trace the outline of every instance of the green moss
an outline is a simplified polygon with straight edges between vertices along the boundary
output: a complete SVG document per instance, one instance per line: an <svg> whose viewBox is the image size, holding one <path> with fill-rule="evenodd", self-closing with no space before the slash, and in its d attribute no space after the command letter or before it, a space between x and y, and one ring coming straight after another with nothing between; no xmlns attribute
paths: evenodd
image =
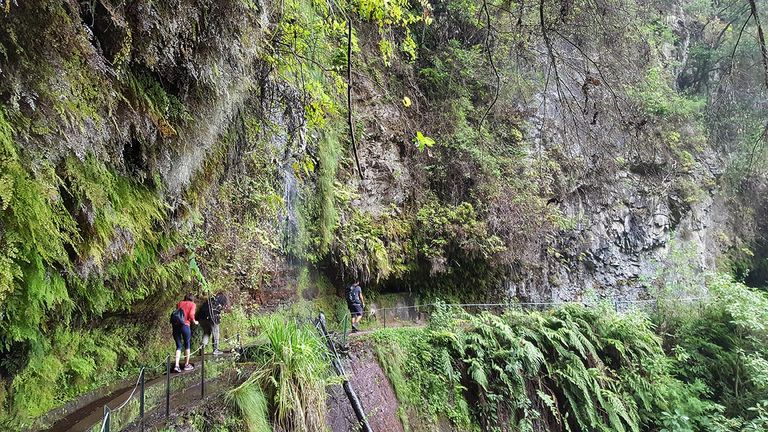
<svg viewBox="0 0 768 432"><path fill-rule="evenodd" d="M166 218L166 205L156 192L120 175L90 155L83 161L69 157L58 170L44 163L34 172L26 169L12 137L13 131L0 110L0 211L0 220L4 228L0 250L1 279L0 348L5 354L11 350L26 354L31 364L12 380L14 395L11 412L20 419L36 415L92 387L118 366L134 364L137 358L130 347L140 344L118 342L119 330L107 341L98 331L78 333L78 329L90 318L111 311L141 312L136 304L154 294L161 303L174 296L191 274L184 256L161 261L160 254L178 245L180 236L165 234L160 222ZM105 345L116 346L117 358L99 349ZM79 271L85 263L93 267L85 278ZM103 363L109 363L110 367L93 369ZM32 390L38 386L46 388L38 392Z"/></svg>
<svg viewBox="0 0 768 432"><path fill-rule="evenodd" d="M66 290L62 290L61 276L47 268L49 264L69 267L67 248L73 246L80 238L75 224L57 195L60 180L49 166L44 166L38 175L32 174L23 167L18 151L12 139L12 130L0 109L0 199L3 203L0 218L4 227L0 263L3 275L0 279L0 300L6 300L6 310L26 310L23 314L6 314L0 321L5 346L15 340L36 339L39 331L39 321L47 310L69 301Z"/></svg>
<svg viewBox="0 0 768 432"><path fill-rule="evenodd" d="M469 408L463 396L459 376L453 372L448 353L431 332L421 328L381 329L371 336L377 357L393 387L399 402L398 415L406 431L430 430L437 426L441 419L449 420L462 431L476 430L469 419Z"/></svg>
<svg viewBox="0 0 768 432"><path fill-rule="evenodd" d="M369 214L353 210L337 232L335 249L339 263L346 271L359 278L378 281L390 277L398 277L404 275L408 268L409 260L412 264L414 257L411 244L408 240L411 232L411 225L406 219L393 214L385 214L375 218Z"/></svg>
<svg viewBox="0 0 768 432"><path fill-rule="evenodd" d="M65 122L72 126L84 127L86 121L93 121L97 127L102 124L103 120L100 113L109 106L111 97L105 89L109 86L106 80L96 75L83 58L75 54L63 63L60 74L52 75L50 86L50 97L54 104L54 109Z"/></svg>
<svg viewBox="0 0 768 432"><path fill-rule="evenodd" d="M118 229L129 235L132 239L153 242L157 241L155 224L164 219L166 212L165 203L151 190L113 172L92 156L87 156L84 162L71 157L66 160L66 188L73 198L73 209L77 212L82 212L87 222L81 223L81 229L85 229L88 235L78 247L80 257L95 259L97 263L101 263L105 247L113 241L113 235Z"/></svg>
<svg viewBox="0 0 768 432"><path fill-rule="evenodd" d="M320 241L318 247L320 253L325 253L329 252L335 230L337 229L339 221L338 211L336 205L336 192L337 172L341 151L338 141L338 137L334 134L326 134L320 142L318 148L319 172L317 186L320 204L320 213L318 223L319 235Z"/></svg>
<svg viewBox="0 0 768 432"><path fill-rule="evenodd" d="M149 114L164 137L172 137L177 135L174 123L178 124L192 119L184 104L174 95L168 93L159 82L147 74L127 72L121 79L126 87L130 98L138 108L142 109Z"/></svg>
<svg viewBox="0 0 768 432"><path fill-rule="evenodd" d="M58 328L51 334L49 343L43 351L32 353L27 368L13 379L13 401L14 413L18 419L34 418L43 414L48 410L69 400L74 397L113 382L119 378L135 377L140 364L158 366L169 348L168 340L149 338L145 333L145 329L141 325L124 324L117 328L106 328L84 332L77 329ZM159 367L150 373L158 373Z"/></svg>

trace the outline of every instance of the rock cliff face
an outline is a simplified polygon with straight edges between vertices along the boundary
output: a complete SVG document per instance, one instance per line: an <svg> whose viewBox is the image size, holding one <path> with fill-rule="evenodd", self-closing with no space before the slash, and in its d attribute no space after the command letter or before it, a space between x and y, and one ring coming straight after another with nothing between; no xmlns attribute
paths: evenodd
<svg viewBox="0 0 768 432"><path fill-rule="evenodd" d="M654 6L628 1L629 15L603 5L530 4L513 11L479 2L351 2L352 40L339 5L297 0L286 2L180 0L169 2L8 2L0 15L0 185L2 240L0 265L0 353L14 357L0 366L0 372L14 393L0 393L4 405L32 417L64 396L51 394L36 407L22 396L24 386L48 379L35 365L57 363L54 380L90 372L68 366L74 355L65 350L78 330L110 328L110 319L141 316L143 325L157 326L181 292L204 287L248 294L246 303L283 304L306 292L309 268L339 282L355 276L381 291L409 291L418 296L538 300L637 299L653 296L658 287L677 277L674 266L693 263L696 271L717 268L723 250L734 250L755 235L754 212L735 230L731 211L735 199L732 169L752 126L734 131L727 121L741 114L755 125L766 99L759 75L747 67L758 51L737 50L729 68L704 62L701 52L731 49L734 41L714 39L702 16L727 29L727 20L691 10L690 3ZM357 139L357 155L350 144L346 98L347 42L351 42L352 130ZM760 192L763 175L750 157L754 181L737 191ZM756 102L746 106L732 94L750 88ZM74 329L65 330L49 316L62 316ZM139 330L128 345L149 343Z"/></svg>

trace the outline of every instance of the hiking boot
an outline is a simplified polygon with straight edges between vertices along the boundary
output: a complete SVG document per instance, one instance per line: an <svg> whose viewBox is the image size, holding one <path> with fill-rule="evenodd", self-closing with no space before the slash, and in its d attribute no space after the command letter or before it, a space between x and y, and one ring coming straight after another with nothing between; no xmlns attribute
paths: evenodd
<svg viewBox="0 0 768 432"><path fill-rule="evenodd" d="M177 366L175 366L172 370L171 368L171 372L176 373L180 373L183 371Z"/></svg>
<svg viewBox="0 0 768 432"><path fill-rule="evenodd" d="M184 367L183 371L189 371L194 369L194 365L190 364L186 364Z"/></svg>
<svg viewBox="0 0 768 432"><path fill-rule="evenodd" d="M216 356L224 354L223 352L217 349L216 348L213 352L213 355Z"/></svg>

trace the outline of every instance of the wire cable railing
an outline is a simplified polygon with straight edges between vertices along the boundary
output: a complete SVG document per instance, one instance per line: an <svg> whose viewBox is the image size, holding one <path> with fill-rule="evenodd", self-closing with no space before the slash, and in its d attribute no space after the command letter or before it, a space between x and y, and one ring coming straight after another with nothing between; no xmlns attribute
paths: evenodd
<svg viewBox="0 0 768 432"><path fill-rule="evenodd" d="M555 302L518 302L496 303L431 303L400 306L384 308L377 308L376 311L391 310L415 309L433 307L440 305L458 307L504 307L527 306L561 306L570 304L574 304L588 306L593 306L600 302L570 301L557 301ZM616 300L612 303L627 304L650 304L658 302L658 299L626 300ZM688 302L706 300L708 297L689 297L687 298L669 299L672 301L683 301Z"/></svg>
<svg viewBox="0 0 768 432"><path fill-rule="evenodd" d="M585 301L552 301L548 302L544 301L522 302L492 303L429 303L399 306L375 308L370 311L371 315L377 318L381 316L383 326L387 328L387 314L390 313L390 317L393 317L392 313L398 311L416 311L417 315L425 314L427 310L439 306L464 309L473 308L487 309L496 308L504 310L529 307L538 307L542 309L550 309L573 304L591 307L607 303L612 304L616 312L629 309L637 305L654 305L657 309L660 301L671 302L677 302L692 303L708 300L707 296L697 296L694 297L666 298L662 300L658 298L646 299L625 300L615 299L607 299L589 302ZM345 319L349 319L350 315L348 312Z"/></svg>

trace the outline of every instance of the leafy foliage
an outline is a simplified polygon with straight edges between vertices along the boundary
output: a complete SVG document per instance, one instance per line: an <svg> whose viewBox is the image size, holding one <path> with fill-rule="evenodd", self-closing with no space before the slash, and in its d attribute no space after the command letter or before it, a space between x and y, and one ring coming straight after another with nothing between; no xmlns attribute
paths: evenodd
<svg viewBox="0 0 768 432"><path fill-rule="evenodd" d="M325 411L326 385L329 381L328 363L325 356L325 348L314 328L308 325L299 325L278 315L274 315L260 320L261 339L257 343L251 354L256 369L248 380L259 385L267 398L275 426L282 429L300 432L307 432L321 430L325 427ZM248 413L249 416L257 414ZM256 390L246 390L252 392Z"/></svg>
<svg viewBox="0 0 768 432"><path fill-rule="evenodd" d="M335 257L342 266L355 277L377 281L387 278L400 278L413 277L414 283L427 282L421 271L432 275L436 286L434 291L451 286L451 282L475 274L478 280L488 275L483 265L489 258L506 249L501 240L492 233L471 204L465 202L455 206L442 205L434 199L423 204L414 215L384 214L376 218L368 214L353 210L351 216L343 222L336 236Z"/></svg>
<svg viewBox="0 0 768 432"><path fill-rule="evenodd" d="M432 425L445 417L462 430L499 430L684 431L741 432L758 430L766 424L765 327L766 296L720 276L708 283L714 297L700 308L684 308L673 314L664 314L666 332L659 336L650 317L641 312L618 314L604 307L569 306L549 312L508 311L502 316L488 314L470 315L438 303L426 329L389 329L376 332L370 339L405 411L400 415L413 425L416 418Z"/></svg>
<svg viewBox="0 0 768 432"><path fill-rule="evenodd" d="M174 286L178 287L190 277L187 262L174 258L161 261L160 254L178 243L178 236L164 234L159 224L166 216L165 204L154 191L109 169L105 164L90 156L82 160L69 158L57 169L44 162L35 173L27 169L13 140L13 130L0 110L0 199L2 203L0 222L4 228L0 253L0 300L0 349L8 358L3 367L11 376L24 369L24 373L14 378L12 386L17 389L13 402L13 414L22 418L36 415L67 399L91 388L105 376L93 370L95 362L117 360L115 366L133 364L137 359L135 353L130 355L102 354L94 345L105 338L98 332L83 338L76 337L76 329L85 323L79 315L98 316L107 311L125 310L132 304ZM30 389L52 382L59 383L42 396L29 399L35 393ZM82 346L82 352L75 354L68 349ZM121 251L115 249L116 242L126 248Z"/></svg>
<svg viewBox="0 0 768 432"><path fill-rule="evenodd" d="M415 143L420 152L422 152L426 149L431 148L435 143L434 139L424 135L418 130L414 139L414 143Z"/></svg>
<svg viewBox="0 0 768 432"><path fill-rule="evenodd" d="M460 376L454 371L446 344L447 339L436 333L426 332L422 329L413 328L409 329L390 329L377 331L372 337L377 357L394 388L397 397L400 403L398 414L406 431L430 430L429 425L436 425L442 417L448 418L462 430L472 430L469 407L461 391Z"/></svg>
<svg viewBox="0 0 768 432"><path fill-rule="evenodd" d="M739 416L750 419L759 413L760 406L765 403L768 392L768 375L764 366L768 360L768 330L765 326L768 312L768 299L764 293L752 290L733 282L726 276L714 276L709 283L712 298L700 310L689 314L676 315L668 325L672 330L667 343L674 346L676 358L676 373L685 381L691 383L701 383L706 386L706 394L715 402L723 406L725 415L729 417Z"/></svg>

